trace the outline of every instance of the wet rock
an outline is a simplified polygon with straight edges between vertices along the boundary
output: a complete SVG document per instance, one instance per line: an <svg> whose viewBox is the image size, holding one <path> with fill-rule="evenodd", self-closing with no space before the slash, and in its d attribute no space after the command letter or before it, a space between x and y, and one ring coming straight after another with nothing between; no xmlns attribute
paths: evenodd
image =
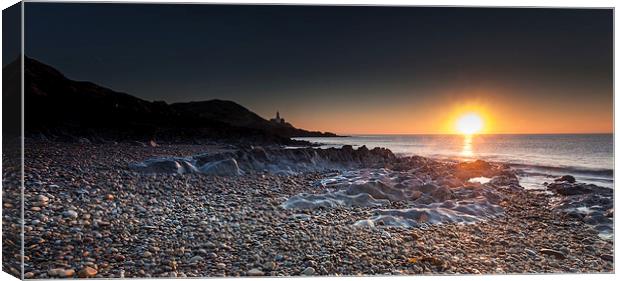
<svg viewBox="0 0 620 281"><path fill-rule="evenodd" d="M573 176L569 175L565 175L558 178L554 179L555 182L562 182L575 183L576 181L576 180Z"/></svg>
<svg viewBox="0 0 620 281"><path fill-rule="evenodd" d="M206 164L200 168L200 172L210 175L229 176L236 176L243 175L236 160L232 158L227 159Z"/></svg>

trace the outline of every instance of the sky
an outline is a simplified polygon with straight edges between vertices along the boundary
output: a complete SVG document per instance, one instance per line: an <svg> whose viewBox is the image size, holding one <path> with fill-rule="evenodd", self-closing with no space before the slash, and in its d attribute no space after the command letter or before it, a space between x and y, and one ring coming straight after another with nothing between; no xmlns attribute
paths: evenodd
<svg viewBox="0 0 620 281"><path fill-rule="evenodd" d="M418 134L455 133L454 124L460 115L473 112L481 116L484 122L483 133L604 133L613 131L613 11L601 9L452 8L351 6L345 7L300 6L113 4L75 4L25 3L25 54L53 66L72 79L89 81L148 100L163 100L170 103L214 99L232 100L269 119L278 110L287 121L300 128L348 134Z"/></svg>

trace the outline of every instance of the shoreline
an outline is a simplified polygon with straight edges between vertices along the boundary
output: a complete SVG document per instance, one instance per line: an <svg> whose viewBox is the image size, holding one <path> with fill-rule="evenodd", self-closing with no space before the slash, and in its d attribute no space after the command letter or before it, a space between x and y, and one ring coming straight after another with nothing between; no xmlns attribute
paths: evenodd
<svg viewBox="0 0 620 281"><path fill-rule="evenodd" d="M191 157L206 152L231 152L231 147L192 145L161 145L154 147L124 144L106 145L35 142L27 141L26 146L26 167L26 234L27 278L61 277L70 274L86 274L85 267L95 269L94 277L175 277L333 275L503 273L613 272L613 240L601 239L596 232L581 219L557 211L554 207L557 195L536 191L497 188L497 193L506 198L498 203L504 211L501 215L468 224L440 223L421 228L354 226L355 222L373 217L378 208L365 206L339 206L332 208L290 209L281 207L287 200L301 193L324 194L333 187L316 185L317 181L334 175L328 171L308 171L287 175L258 172L246 173L241 176L215 176L198 173L184 174L144 174L128 169L129 165L153 157ZM407 201L389 201L379 209L401 209L409 207ZM433 167L429 172L442 172Z"/></svg>

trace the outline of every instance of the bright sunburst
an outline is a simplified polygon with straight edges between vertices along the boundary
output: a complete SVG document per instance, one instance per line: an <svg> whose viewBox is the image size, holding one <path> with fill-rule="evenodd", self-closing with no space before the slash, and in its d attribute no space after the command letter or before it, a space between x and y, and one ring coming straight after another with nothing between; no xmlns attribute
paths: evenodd
<svg viewBox="0 0 620 281"><path fill-rule="evenodd" d="M483 120L478 114L474 113L467 113L458 118L456 124L456 128L460 133L464 134L469 135L477 133L481 131L483 127Z"/></svg>

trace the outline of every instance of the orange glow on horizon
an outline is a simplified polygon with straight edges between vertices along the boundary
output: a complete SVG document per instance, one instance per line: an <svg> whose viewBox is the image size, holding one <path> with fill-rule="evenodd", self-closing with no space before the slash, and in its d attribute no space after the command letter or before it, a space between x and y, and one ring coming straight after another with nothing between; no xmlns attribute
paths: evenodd
<svg viewBox="0 0 620 281"><path fill-rule="evenodd" d="M289 108L283 114L286 119L298 128L336 133L342 135L365 134L464 134L473 133L477 135L492 134L542 134L613 133L613 107L611 101L601 100L592 101L587 95L576 95L571 99L560 98L557 93L542 90L525 89L489 88L484 90L470 89L449 89L421 98L413 94L389 98L371 96L353 101L349 99L339 99L337 95L322 99L314 97L303 102L287 104L278 108ZM481 121L482 125L459 129L459 119L468 114L475 114ZM536 100L519 94L526 90L531 93L538 93ZM271 107L266 111L270 117L272 111Z"/></svg>

